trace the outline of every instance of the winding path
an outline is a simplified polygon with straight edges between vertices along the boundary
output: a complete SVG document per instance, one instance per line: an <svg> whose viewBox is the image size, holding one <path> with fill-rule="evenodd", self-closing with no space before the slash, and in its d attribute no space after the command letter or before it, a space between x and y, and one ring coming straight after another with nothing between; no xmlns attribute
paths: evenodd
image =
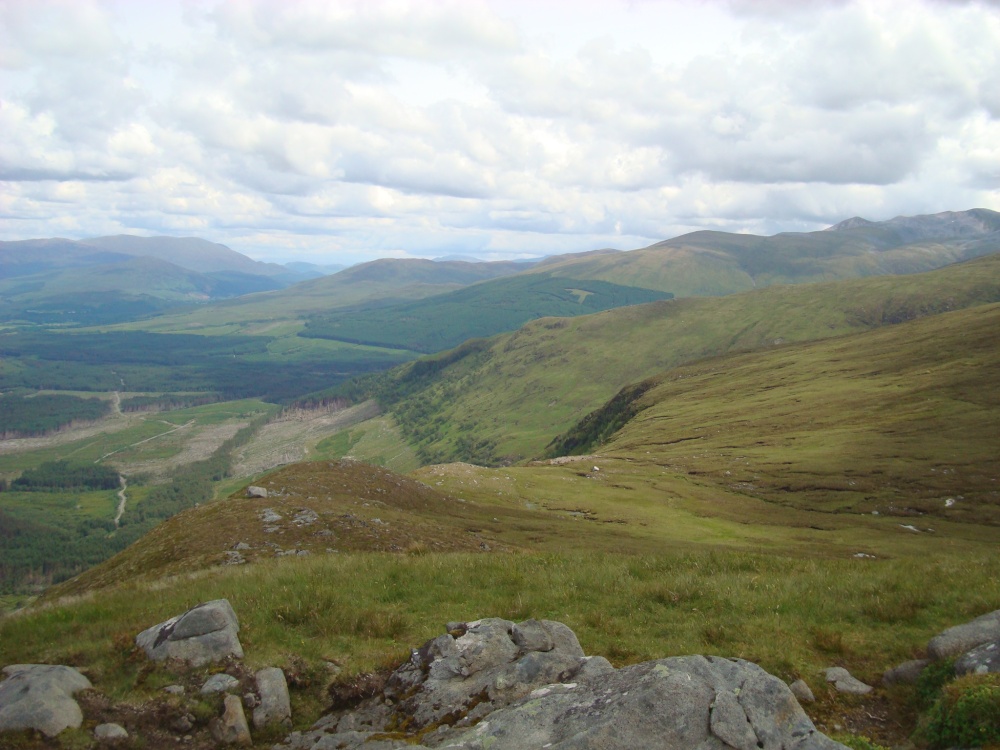
<svg viewBox="0 0 1000 750"><path fill-rule="evenodd" d="M126 507L126 496L127 484L126 477L119 473L119 477L121 488L117 494L119 501L117 508L116 514L113 521L117 530L120 526L120 520Z"/></svg>

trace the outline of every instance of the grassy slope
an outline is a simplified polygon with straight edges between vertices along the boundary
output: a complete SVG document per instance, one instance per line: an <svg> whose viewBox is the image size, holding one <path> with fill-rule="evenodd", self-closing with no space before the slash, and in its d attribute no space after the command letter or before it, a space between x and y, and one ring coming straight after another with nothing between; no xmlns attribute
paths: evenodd
<svg viewBox="0 0 1000 750"><path fill-rule="evenodd" d="M667 371L638 402L644 409L600 451L609 456L636 458L706 477L752 496L783 504L841 512L925 515L1000 526L1000 392L1000 305L993 304L926 318L865 334L704 361ZM924 518L912 522L922 528L935 524Z"/></svg>
<svg viewBox="0 0 1000 750"><path fill-rule="evenodd" d="M924 274L812 285L778 286L723 298L687 298L625 308L573 319L544 319L530 323L515 333L496 337L484 351L476 351L425 378L417 377L411 365L396 372L400 387L410 394L392 409L404 419L410 413L422 431L424 452L443 461L462 457L455 447L458 439L469 435L494 443L493 457L518 460L539 454L549 441L628 384L647 378L669 367L728 352L768 348L780 343L813 340L874 328L929 313L1000 300L1000 256L991 256Z"/></svg>
<svg viewBox="0 0 1000 750"><path fill-rule="evenodd" d="M516 329L528 321L542 317L583 315L617 307L638 304L665 298L664 293L592 280L575 280L571 282L544 274L522 274L517 276L487 281L422 300L363 310L344 310L312 318L304 335L402 348L431 353L454 347L471 338L481 338Z"/></svg>

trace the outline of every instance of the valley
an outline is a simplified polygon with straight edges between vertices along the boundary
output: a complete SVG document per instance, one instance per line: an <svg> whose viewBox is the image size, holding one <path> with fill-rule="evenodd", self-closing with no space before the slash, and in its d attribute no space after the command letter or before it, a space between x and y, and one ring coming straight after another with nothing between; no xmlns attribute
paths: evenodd
<svg viewBox="0 0 1000 750"><path fill-rule="evenodd" d="M915 735L929 704L913 685L880 685L869 698L839 695L816 675L835 664L877 686L883 670L917 656L933 633L1000 607L996 546L1000 539L1000 267L993 211L867 224L848 222L819 235L764 238L701 232L632 252L602 252L542 261L527 268L384 263L354 271L355 292L339 273L290 287L149 318L57 328L21 324L0 330L0 383L17 419L29 425L40 393L103 399L101 416L0 441L0 568L9 604L34 604L0 620L0 653L5 661L80 664L112 704L155 703L169 681L195 679L178 667L140 667L131 645L134 633L200 602L227 597L239 614L250 668L276 664L303 677L293 688L295 728L306 728L333 695L394 668L445 622L487 617L555 619L572 626L587 653L605 655L616 667L666 655L713 653L750 659L787 682L803 677L818 696L807 710L820 727L852 748L898 747ZM18 477L73 472L83 466L104 467L122 482L114 487L15 487Z"/></svg>

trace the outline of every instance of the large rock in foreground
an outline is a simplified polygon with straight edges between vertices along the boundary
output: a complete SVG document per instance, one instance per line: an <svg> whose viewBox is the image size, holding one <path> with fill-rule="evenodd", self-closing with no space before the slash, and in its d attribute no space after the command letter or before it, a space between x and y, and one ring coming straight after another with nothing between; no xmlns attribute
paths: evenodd
<svg viewBox="0 0 1000 750"><path fill-rule="evenodd" d="M616 670L602 657L585 657L573 632L562 623L530 620L518 625L505 620L489 619L462 625L424 645L390 677L384 693L351 710L323 717L310 732L292 734L285 743L295 750L324 750L328 748L387 750L446 747L461 750L515 750L532 747L559 750L759 750L845 750L843 746L818 733L786 685L756 665L742 660L697 656L663 659Z"/></svg>
<svg viewBox="0 0 1000 750"><path fill-rule="evenodd" d="M82 711L73 697L77 692L92 688L90 681L74 668L58 665L17 664L4 667L3 672L6 677L0 684L0 731L23 730L31 729L39 731L50 737L54 737L67 728L80 728L83 718Z"/></svg>
<svg viewBox="0 0 1000 750"><path fill-rule="evenodd" d="M1000 609L975 618L971 621L948 629L931 639L927 647L928 656L935 661L960 656L977 647L992 641L1000 640Z"/></svg>
<svg viewBox="0 0 1000 750"><path fill-rule="evenodd" d="M200 666L232 656L242 659L243 650L238 638L239 625L235 612L227 599L220 599L201 604L182 614L145 630L136 637L135 642L152 660L162 660L170 658L180 659L194 666Z"/></svg>

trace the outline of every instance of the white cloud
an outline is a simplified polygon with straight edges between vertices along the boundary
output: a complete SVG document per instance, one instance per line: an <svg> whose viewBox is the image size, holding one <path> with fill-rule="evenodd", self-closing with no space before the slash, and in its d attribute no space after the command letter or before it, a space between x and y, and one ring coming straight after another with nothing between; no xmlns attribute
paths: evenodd
<svg viewBox="0 0 1000 750"><path fill-rule="evenodd" d="M0 180L0 237L87 236L120 231L197 233L258 257L360 258L385 254L441 255L450 252L533 254L640 245L700 227L759 232L814 229L858 213L874 219L900 214L984 206L999 209L1000 10L992 3L879 0L793 3L593 0L583 4L497 0L479 2L195 0L184 5L0 0Z"/></svg>

